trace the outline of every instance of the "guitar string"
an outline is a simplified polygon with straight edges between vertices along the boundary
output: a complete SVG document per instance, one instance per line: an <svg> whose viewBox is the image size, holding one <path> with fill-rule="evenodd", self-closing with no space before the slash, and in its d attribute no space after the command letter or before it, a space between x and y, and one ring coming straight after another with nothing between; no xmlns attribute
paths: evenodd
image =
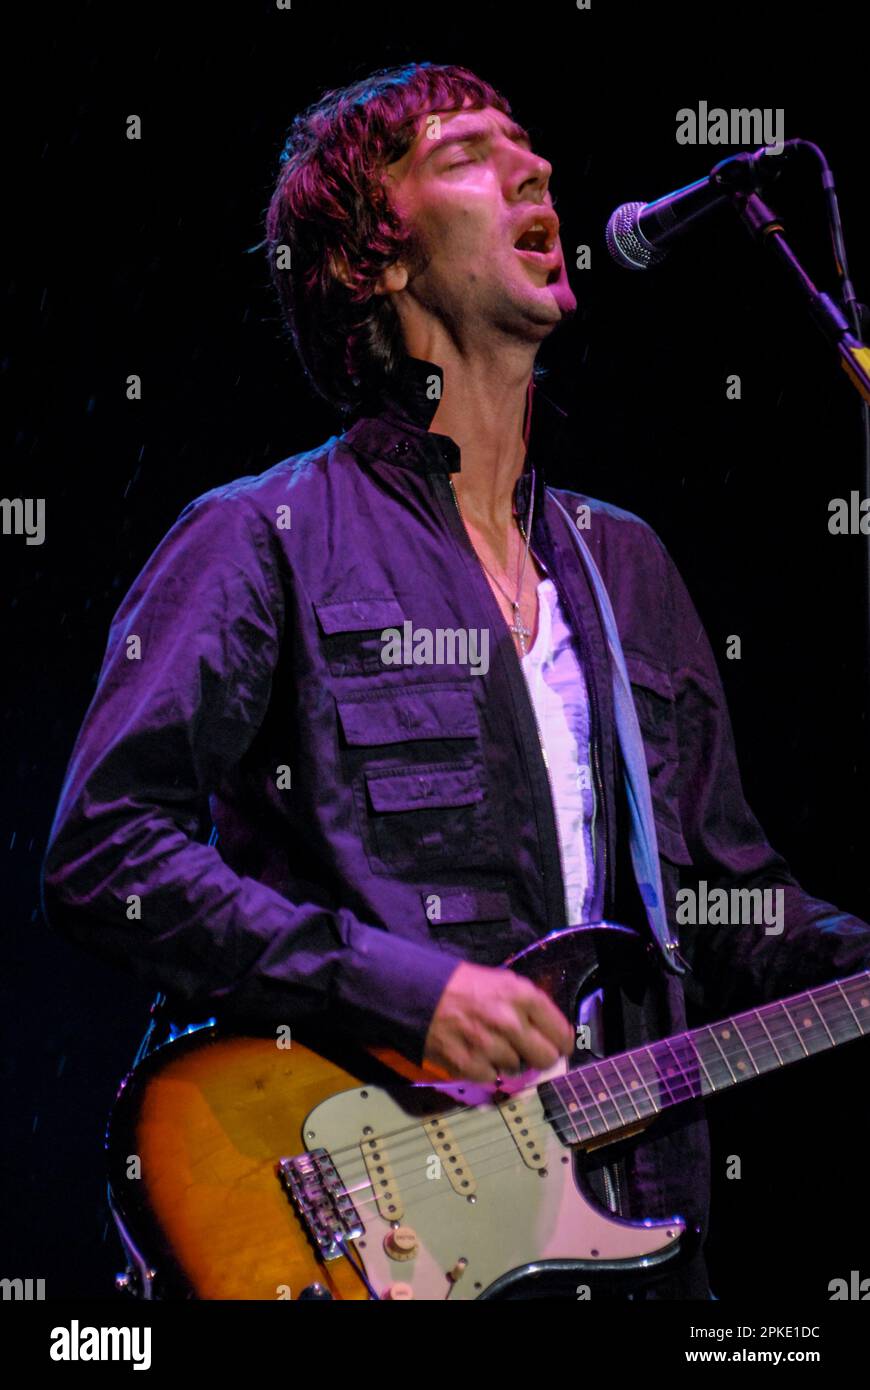
<svg viewBox="0 0 870 1390"><path fill-rule="evenodd" d="M462 1154L463 1162L470 1164L469 1155L481 1154L482 1150L497 1147L510 1149L512 1162L523 1160L507 1127L503 1129L499 1126L496 1133L487 1138L484 1143L468 1144L470 1135L463 1136L459 1132L459 1127L465 1121L473 1122L482 1118L486 1128L493 1128L495 1120L494 1109L477 1107L469 1111L460 1111L456 1120L451 1126L456 1132L454 1136ZM389 1162L394 1182L403 1194L412 1191L426 1182L427 1187L432 1180L425 1177L408 1184L407 1179L412 1173L417 1175L434 1153L431 1143L420 1126L416 1130L396 1131L400 1135L404 1133L408 1136L405 1142L419 1141L419 1154L413 1168L407 1168L403 1171L398 1170L390 1157ZM677 1081L676 1086L672 1086L665 1078L659 1078L672 1092L685 1086L686 1092L684 1096L671 1095L671 1100L647 1115L637 1115L624 1122L623 1128L644 1121L651 1122L665 1109L691 1098L703 1098L705 1093L696 1091L687 1081ZM373 1195L362 1200L356 1205L360 1207L377 1204L380 1197L370 1179L346 1190L350 1196L370 1190ZM542 1128L546 1138L553 1127L542 1115L539 1119L536 1115L532 1121ZM363 1158L358 1145L350 1146L355 1162L363 1164ZM481 1171L481 1158L476 1158L475 1163L475 1174ZM584 1147L581 1139L576 1145L568 1145L569 1148ZM395 1144L389 1146L390 1154L395 1153ZM405 1153L402 1158L408 1160L412 1155ZM618 1142L618 1136L614 1136L610 1143ZM585 1138L589 1139L600 1137L593 1134ZM755 1072L745 1077L748 1081ZM760 1075L773 1074L769 1072L761 1072ZM731 1056L739 1055L732 1051ZM618 1107L613 1106L619 1115ZM446 1166L442 1159L442 1167ZM786 1033L779 1037L790 1035Z"/></svg>
<svg viewBox="0 0 870 1390"><path fill-rule="evenodd" d="M655 1077L649 1078L649 1084L666 1089L670 1094L665 1096L650 1115L638 1114L635 1106L635 1113L625 1120L616 1101L620 1091L623 1098L631 1097L632 1093L624 1085L620 1088L610 1088L610 1101L606 1094L603 1102L593 1101L591 1106L579 1101L576 1110L570 1111L558 1095L556 1097L564 1114L554 1116L556 1122L567 1122L576 1130L576 1122L586 1123L591 1132L587 1135L578 1135L578 1142L585 1142L591 1139L602 1137L612 1128L605 1119L601 1106L610 1103L620 1123L616 1128L626 1127L643 1119L651 1120L671 1106L692 1098L703 1098L738 1082L733 1073L734 1069L729 1065L731 1059L741 1059L748 1054L749 1049L743 1046L738 1039L736 1048L729 1046L723 1049L719 1041L719 1048L731 1074L717 1087L710 1081L708 1090L694 1088L686 1077L685 1070L680 1074L672 1074L670 1079L657 1068ZM388 1145L393 1154L401 1147L404 1135L411 1143L417 1137L422 1126L418 1123L405 1126L395 1131L376 1136L382 1144ZM457 1105L453 1110L440 1112L434 1118L449 1124L454 1120L459 1123L480 1113L482 1108L477 1106L467 1109ZM789 1025L772 1037L768 1028L765 1041L772 1041L775 1049L776 1042L789 1038L793 1041L795 1036L800 1037L793 1023L778 1015L779 1022L787 1021ZM592 1067L599 1069L608 1062L615 1062L629 1057L632 1053L624 1052L610 1057L584 1063L574 1070L581 1073L588 1071ZM507 1098L511 1100L532 1095L542 1083L538 1082L522 1088ZM344 1151L353 1154L359 1147L359 1142L334 1151L330 1156L334 1159ZM586 1119L589 1114L595 1116L597 1111L597 1120L604 1126L604 1131L598 1130ZM848 1013L843 1012L840 1019L833 1021L835 1028L839 1021L848 1017L855 1021L851 1008ZM764 1072L754 1072L741 1079L749 1080L755 1074L772 1074L772 1069L768 1069ZM552 1078L553 1082L566 1081L566 1073L562 1073ZM689 1061L692 1065L700 1061L696 1049L695 1054ZM671 1040L660 1040L651 1046L660 1046ZM631 1049L636 1056L647 1049ZM584 1076L577 1079L590 1085ZM606 1083L602 1083L604 1091L608 1090ZM681 1089L686 1091L683 1095L677 1094ZM804 1056L815 1055L804 1051ZM647 1085L640 1073L642 1084ZM701 1080L699 1071L696 1079ZM792 1061L802 1060L798 1057ZM819 1050L827 1051L827 1047Z"/></svg>
<svg viewBox="0 0 870 1390"><path fill-rule="evenodd" d="M656 1048L662 1048L678 1041L692 1047L694 1054L692 1061L699 1060L697 1050L691 1040L692 1034L714 1034L714 1028L736 1023L735 1018L717 1020L717 1024L703 1027L665 1039L652 1040L649 1044L631 1048L604 1058L597 1058L582 1062L571 1069L571 1073L561 1073L551 1079L556 1082L566 1081L567 1075L579 1073L578 1080L583 1080L582 1073L593 1067L599 1068L606 1065L629 1061L634 1057L640 1057L645 1054L649 1054ZM850 1019L858 1027L855 1014L849 1005L843 1010L843 1000L835 984L843 982L835 982L830 987L825 985L821 988L831 990L830 997L835 1000L840 1011L836 1019L832 1020L836 1028L842 1020ZM800 1034L784 1009L775 1015L775 1020L765 1020L769 1022L788 1024L778 1036L780 1038L800 1038ZM416 1131L418 1125L412 1124L379 1136L383 1141L400 1139L404 1132L410 1133ZM581 1104L570 1114L578 1114L585 1120L587 1113L591 1114L598 1110L600 1116L600 1106L596 1103L589 1105ZM449 1109L437 1113L447 1120L450 1116L470 1113L460 1102ZM738 1034L737 1048L728 1047L729 1056L736 1058L749 1054L749 1050L741 1041ZM542 1082L532 1082L513 1094L521 1097L535 1091ZM764 1024L746 1014L735 1016L742 1019L751 1026L764 1028ZM795 1008L805 996L791 997L790 1001ZM658 1084L665 1080L657 1069L654 1081ZM441 1084L461 1086L464 1082L460 1079L454 1082L449 1081ZM484 1086L493 1083L473 1082L465 1082L470 1086ZM622 1096L628 1096L632 1093L622 1084L621 1091ZM345 1146L349 1152L356 1148L356 1143ZM725 1086L736 1083L736 1077L725 1082ZM716 1039L720 1051L725 1051L721 1045L721 1040ZM764 1041L768 1041L769 1029L765 1029L766 1035ZM870 971L864 972L867 976L870 983ZM856 988L859 980L855 979L853 983ZM813 1055L804 1051L804 1056ZM797 1056L793 1061L802 1060ZM340 1148L336 1153L342 1153ZM567 1112L567 1107L562 1106ZM773 1006L761 1006L767 1008ZM861 1036L865 1036L862 1030Z"/></svg>
<svg viewBox="0 0 870 1390"><path fill-rule="evenodd" d="M527 1166L510 1133L499 1126L499 1133L483 1144L469 1146L463 1139L461 1153L464 1173L468 1173L474 1180L520 1166ZM424 1175L427 1163L435 1155L431 1145L421 1132L418 1154L413 1169L396 1172L391 1163L392 1178L385 1181L396 1188L396 1197L400 1211L407 1197L417 1196L418 1190L424 1188L430 1196L438 1195L439 1189L432 1188L432 1179ZM359 1213L364 1215L366 1207L377 1207L385 1194L377 1192L374 1182L368 1180L344 1188L352 1199ZM583 1150L583 1144L567 1144L560 1156L560 1162L566 1159L577 1149ZM543 1119L538 1122L545 1142L550 1140L548 1123ZM552 1156L548 1153L535 1163L533 1171L550 1163ZM363 1162L361 1153L357 1152L352 1161L362 1168ZM619 1136L614 1136L610 1141L605 1141L600 1148L619 1141ZM382 1213L385 1220L400 1220L398 1216ZM483 1117L494 1125L494 1117L490 1111ZM502 1161L506 1152L510 1156L507 1163ZM655 1118L654 1114L647 1117L649 1123ZM447 1172L460 1173L458 1168ZM442 1174L446 1166L442 1161Z"/></svg>
<svg viewBox="0 0 870 1390"><path fill-rule="evenodd" d="M454 1129L454 1139L461 1149L463 1160L469 1163L469 1156L479 1155L483 1149L499 1146L509 1145L518 1160L522 1158L507 1127L503 1129L499 1128L498 1134L489 1136L484 1142L475 1144L473 1133L469 1133L469 1125L483 1119L485 1128L491 1128L495 1117L493 1108L476 1106L470 1110L464 1110L459 1106L455 1112L449 1112L453 1119L448 1119L443 1112L436 1118ZM634 1124L645 1122L650 1123L664 1110L691 1098L702 1098L735 1083L729 1076L719 1088L713 1086L712 1080L708 1083L712 1089L705 1091L692 1084L682 1070L680 1075L668 1077L658 1073L655 1078L650 1079L649 1084L661 1088L669 1093L668 1097L649 1114L638 1113L636 1106L634 1115L624 1119L618 1105L606 1099L603 1104L610 1103L621 1123L615 1128L626 1128ZM419 1171L417 1161L412 1169L399 1170L393 1160L397 1147L394 1140L399 1139L399 1146L417 1142L421 1153L428 1160L435 1156L435 1150L420 1123L396 1131L391 1135L376 1136L379 1143L386 1146L389 1156L389 1163L394 1182L406 1191L413 1190L414 1184L409 1187L402 1180ZM368 1180L356 1187L344 1189L352 1196L370 1189L374 1195L359 1203L360 1206L376 1203L379 1199L372 1181ZM581 1108L585 1117L586 1111L598 1110L604 1125L608 1124L603 1115L600 1104L596 1103L593 1107L580 1106L578 1110L569 1113L564 1105L565 1117L572 1128L577 1129L573 1122ZM353 1157L355 1162L364 1163L360 1147L360 1142L329 1153L333 1162L344 1150ZM593 1066L597 1067L604 1063L626 1057L628 1053L616 1054L613 1058L597 1059L596 1062L583 1064L583 1069ZM545 1133L553 1128L551 1122L543 1117L534 1116L534 1122L545 1127ZM793 1024L777 1036L780 1038L799 1036ZM505 1099L510 1101L536 1090L537 1086L531 1086ZM739 1046L737 1050L728 1048L730 1057L746 1056L748 1049ZM582 1147L583 1143L600 1136L593 1133L579 1138L576 1147ZM848 1012L842 1012L842 1018L850 1017L855 1023L855 1017L849 1005ZM769 1071L748 1074L744 1079L749 1079L756 1074L764 1075L773 1073ZM403 1162L412 1157L406 1152L397 1162ZM552 1079L565 1081L565 1073ZM556 1122L566 1122L559 1116L555 1116ZM630 1096L630 1092L623 1088L623 1095ZM676 1094L681 1090L685 1090L685 1095ZM658 1040L659 1045L670 1040ZM427 1185L431 1179L423 1178ZM460 1126L465 1134L458 1133ZM618 1142L615 1137L608 1142ZM835 1028L838 1022L832 1018ZM476 1161L479 1170L480 1157ZM695 1079L700 1080L700 1072ZM777 1016L782 1022L782 1015ZM648 1090L648 1085L643 1083Z"/></svg>

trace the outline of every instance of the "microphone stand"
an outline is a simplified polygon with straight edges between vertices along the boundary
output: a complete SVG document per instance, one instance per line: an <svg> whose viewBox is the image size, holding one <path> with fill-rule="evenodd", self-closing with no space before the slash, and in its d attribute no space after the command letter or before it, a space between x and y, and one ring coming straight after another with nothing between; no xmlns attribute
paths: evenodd
<svg viewBox="0 0 870 1390"><path fill-rule="evenodd" d="M781 221L753 189L743 186L753 178L751 165L725 159L711 171L710 177L723 190L755 241L770 247L803 298L815 323L837 353L842 368L861 397L864 453L862 475L863 499L870 499L870 348L861 338L862 329L860 311L852 293L848 305L853 322L851 326L837 304L826 294L819 291L786 241ZM865 584L865 680L870 693L870 520L868 520L864 552ZM870 512L859 512L859 517L870 517Z"/></svg>

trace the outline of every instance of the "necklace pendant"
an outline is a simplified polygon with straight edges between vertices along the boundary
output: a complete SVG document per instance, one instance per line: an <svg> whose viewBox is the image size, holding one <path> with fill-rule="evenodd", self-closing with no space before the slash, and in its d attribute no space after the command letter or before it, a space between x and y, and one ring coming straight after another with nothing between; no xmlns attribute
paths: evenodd
<svg viewBox="0 0 870 1390"><path fill-rule="evenodd" d="M531 635L531 631L522 621L518 603L512 603L514 615L514 622L509 630L519 638L520 646L525 655L526 649L526 641Z"/></svg>

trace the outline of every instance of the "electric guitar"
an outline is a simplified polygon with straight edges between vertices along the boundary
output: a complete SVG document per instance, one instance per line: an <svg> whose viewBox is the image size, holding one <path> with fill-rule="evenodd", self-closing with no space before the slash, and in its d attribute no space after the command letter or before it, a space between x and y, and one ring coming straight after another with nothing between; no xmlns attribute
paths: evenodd
<svg viewBox="0 0 870 1390"><path fill-rule="evenodd" d="M581 1047L546 1072L530 1071L495 1086L459 1081L428 1065L420 1069L386 1049L364 1049L313 1034L300 1039L229 1035L211 1023L155 1048L123 1081L110 1119L107 1141L111 1206L130 1260L131 1282L139 1296L245 1300L312 1299L461 1300L559 1295L581 1283L603 1291L639 1289L697 1249L696 1234L682 1218L627 1221L594 1200L583 1175L592 1152L640 1133L664 1112L865 1035L870 1027L870 970L648 1045L598 1057ZM617 988L640 988L652 969L651 952L630 929L603 923L553 933L505 962L544 989L569 1019L595 993L611 1001Z"/></svg>

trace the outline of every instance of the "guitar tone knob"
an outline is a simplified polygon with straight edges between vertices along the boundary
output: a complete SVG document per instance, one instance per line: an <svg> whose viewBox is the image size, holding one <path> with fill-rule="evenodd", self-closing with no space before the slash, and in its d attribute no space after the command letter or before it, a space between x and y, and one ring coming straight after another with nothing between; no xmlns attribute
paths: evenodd
<svg viewBox="0 0 870 1390"><path fill-rule="evenodd" d="M311 1300L328 1301L333 1299L332 1293L320 1283L314 1283L302 1289L299 1295L297 1301L306 1300Z"/></svg>
<svg viewBox="0 0 870 1390"><path fill-rule="evenodd" d="M387 1254L391 1259L398 1261L410 1260L418 1253L419 1243L415 1230L408 1226L400 1226L391 1230L384 1239L384 1247Z"/></svg>
<svg viewBox="0 0 870 1390"><path fill-rule="evenodd" d="M384 1296L386 1299L394 1301L410 1301L414 1299L414 1295L413 1288L408 1283L397 1282L391 1285Z"/></svg>

